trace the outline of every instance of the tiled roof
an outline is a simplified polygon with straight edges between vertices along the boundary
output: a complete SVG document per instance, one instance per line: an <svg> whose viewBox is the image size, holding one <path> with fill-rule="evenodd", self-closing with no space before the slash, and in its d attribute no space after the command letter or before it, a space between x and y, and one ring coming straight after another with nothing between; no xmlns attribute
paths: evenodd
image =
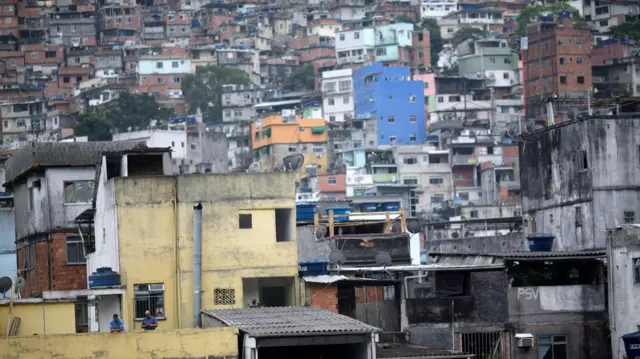
<svg viewBox="0 0 640 359"><path fill-rule="evenodd" d="M328 311L316 308L304 307L266 307L264 308L230 309L222 310L205 310L203 313L220 321L226 325L236 327L254 337L271 337L294 336L353 334L363 334L377 332L381 330L352 318Z"/></svg>

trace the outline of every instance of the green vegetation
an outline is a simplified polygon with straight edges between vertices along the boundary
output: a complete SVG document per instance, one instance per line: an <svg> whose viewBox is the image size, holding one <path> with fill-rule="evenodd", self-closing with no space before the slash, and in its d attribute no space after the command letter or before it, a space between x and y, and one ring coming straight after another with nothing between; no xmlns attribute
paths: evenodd
<svg viewBox="0 0 640 359"><path fill-rule="evenodd" d="M612 37L617 40L625 40L625 37L635 40L640 40L640 21L633 22L626 22L620 25L611 28L612 33Z"/></svg>
<svg viewBox="0 0 640 359"><path fill-rule="evenodd" d="M451 41L452 45L455 47L460 44L466 40L475 36L484 37L489 33L485 30L472 27L463 27L456 32L453 37Z"/></svg>
<svg viewBox="0 0 640 359"><path fill-rule="evenodd" d="M429 31L431 48L431 67L437 67L440 52L442 51L444 43L440 31L440 27L435 19L426 19L421 23L421 28Z"/></svg>
<svg viewBox="0 0 640 359"><path fill-rule="evenodd" d="M199 108L202 113L204 121L222 120L222 86L229 84L250 84L249 76L243 71L238 69L232 68L212 66L205 67L198 67L195 74L189 74L184 77L182 81L182 92L188 104L191 113L195 113Z"/></svg>
<svg viewBox="0 0 640 359"><path fill-rule="evenodd" d="M517 25L516 34L520 36L526 36L526 27L530 24L538 21L539 17L542 16L551 15L556 20L562 12L571 12L573 21L582 22L579 11L568 3L566 2L558 2L552 4L543 6L539 5L533 6L525 6L516 19Z"/></svg>
<svg viewBox="0 0 640 359"><path fill-rule="evenodd" d="M285 91L296 91L313 90L315 86L315 72L313 66L307 65L300 68L295 71L288 77L287 77L283 83L283 87Z"/></svg>

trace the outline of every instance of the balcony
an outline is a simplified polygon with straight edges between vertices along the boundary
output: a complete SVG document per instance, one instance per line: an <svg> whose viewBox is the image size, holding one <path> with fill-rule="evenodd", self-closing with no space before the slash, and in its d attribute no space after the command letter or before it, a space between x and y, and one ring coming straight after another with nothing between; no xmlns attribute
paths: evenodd
<svg viewBox="0 0 640 359"><path fill-rule="evenodd" d="M372 177L374 183L396 183L397 181L397 174L395 173L379 173L377 174L373 174Z"/></svg>
<svg viewBox="0 0 640 359"><path fill-rule="evenodd" d="M452 160L453 165L476 165L478 161L477 160L475 156L476 155L453 155Z"/></svg>
<svg viewBox="0 0 640 359"><path fill-rule="evenodd" d="M454 182L455 186L460 187L474 187L476 186L474 180L472 179L466 179L462 178L464 179L455 179Z"/></svg>
<svg viewBox="0 0 640 359"><path fill-rule="evenodd" d="M602 84L607 83L607 80L605 76L592 76L592 83L595 84Z"/></svg>

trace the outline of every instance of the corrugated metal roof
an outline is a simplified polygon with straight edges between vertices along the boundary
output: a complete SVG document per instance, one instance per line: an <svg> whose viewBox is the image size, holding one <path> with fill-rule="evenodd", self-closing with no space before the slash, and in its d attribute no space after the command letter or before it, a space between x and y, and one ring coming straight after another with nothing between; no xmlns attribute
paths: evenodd
<svg viewBox="0 0 640 359"><path fill-rule="evenodd" d="M503 265L503 259L498 256L490 255L473 255L469 254L461 255L441 255L433 254L434 261L429 263L453 266L476 266L499 265Z"/></svg>
<svg viewBox="0 0 640 359"><path fill-rule="evenodd" d="M379 328L374 327L352 318L328 311L316 308L304 307L269 307L263 308L228 309L222 310L206 310L202 312L220 321L226 325L236 327L254 337L308 336L315 335L362 334L377 332L382 332Z"/></svg>
<svg viewBox="0 0 640 359"><path fill-rule="evenodd" d="M376 350L376 358L440 358L444 359L451 358L473 358L474 354L464 354L459 352L455 352L443 349L434 349L422 346L405 343L378 343Z"/></svg>
<svg viewBox="0 0 640 359"><path fill-rule="evenodd" d="M501 254L506 259L543 259L547 258L551 259L568 258L595 258L604 257L607 251L603 250L597 251L567 251L545 252L516 252Z"/></svg>

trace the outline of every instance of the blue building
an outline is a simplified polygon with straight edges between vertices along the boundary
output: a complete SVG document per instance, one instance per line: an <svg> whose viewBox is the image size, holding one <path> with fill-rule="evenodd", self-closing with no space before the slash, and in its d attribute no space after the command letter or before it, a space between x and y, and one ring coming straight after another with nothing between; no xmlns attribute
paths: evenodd
<svg viewBox="0 0 640 359"><path fill-rule="evenodd" d="M17 260L15 237L15 229L13 205L13 198L0 192L0 277L9 277L13 280L17 270ZM0 293L0 300L4 296Z"/></svg>
<svg viewBox="0 0 640 359"><path fill-rule="evenodd" d="M424 96L424 82L410 80L410 72L408 67L385 67L377 62L353 71L355 120L363 120L365 132L363 146L369 148L384 145L412 145L424 143L426 137L426 130Z"/></svg>

